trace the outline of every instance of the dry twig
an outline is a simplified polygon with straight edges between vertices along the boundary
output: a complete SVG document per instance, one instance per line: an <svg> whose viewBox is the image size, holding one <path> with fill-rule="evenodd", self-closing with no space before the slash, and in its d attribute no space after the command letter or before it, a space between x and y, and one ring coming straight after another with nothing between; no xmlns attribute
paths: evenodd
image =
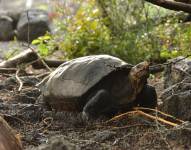
<svg viewBox="0 0 191 150"><path fill-rule="evenodd" d="M19 77L18 75L20 71L20 70L19 68L16 72L16 76L15 74L17 80L19 83L18 93L19 92L20 92L23 86L23 82L22 81Z"/></svg>
<svg viewBox="0 0 191 150"><path fill-rule="evenodd" d="M125 116L134 115L138 112L136 111L130 111L116 116L115 116L109 120L104 123L109 123L113 121L118 120L124 117Z"/></svg>
<svg viewBox="0 0 191 150"><path fill-rule="evenodd" d="M45 62L41 57L30 45L30 28L29 24L30 22L29 11L27 11L27 15L28 25L27 40L28 42L27 43L27 47L24 43L23 46L25 46L30 49L35 53L37 54L37 56L44 66L50 71L52 71L52 70Z"/></svg>
<svg viewBox="0 0 191 150"><path fill-rule="evenodd" d="M52 126L53 120L53 118L51 117L46 117L48 118L44 118L42 121L43 125L42 127L38 129L39 131L43 130L44 133L48 128ZM45 124L45 128L44 126Z"/></svg>
<svg viewBox="0 0 191 150"><path fill-rule="evenodd" d="M179 122L180 123L184 123L185 121L178 119L175 117L171 115L158 110L150 108L142 107L136 107L133 109L138 110L148 110L159 113L160 114L167 117L174 119L174 120Z"/></svg>
<svg viewBox="0 0 191 150"><path fill-rule="evenodd" d="M118 120L125 117L126 116L133 115L137 114L135 115L140 115L144 117L146 117L152 120L158 120L160 122L170 126L174 127L178 126L178 124L168 121L160 117L157 117L157 118L154 116L144 112L140 110L135 110L137 111L132 111L124 113L114 117L111 119L105 122L106 123L112 122L113 121Z"/></svg>
<svg viewBox="0 0 191 150"><path fill-rule="evenodd" d="M47 69L51 72L52 72L52 70L41 57L36 51L34 51L36 50L29 45L25 45L23 42L23 46L27 46L26 47L33 51L34 54L35 52L38 58L42 63L45 67Z"/></svg>

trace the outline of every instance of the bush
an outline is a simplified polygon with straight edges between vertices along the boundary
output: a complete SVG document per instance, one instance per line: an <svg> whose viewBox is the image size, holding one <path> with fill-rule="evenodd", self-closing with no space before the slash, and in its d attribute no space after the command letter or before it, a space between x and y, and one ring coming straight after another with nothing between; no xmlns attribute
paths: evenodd
<svg viewBox="0 0 191 150"><path fill-rule="evenodd" d="M97 0L88 0L86 1L80 1L77 6L75 13L68 14L68 12L63 14L61 19L57 21L57 28L58 32L52 36L48 35L50 37L48 42L42 38L38 40L41 42L32 42L39 45L38 46L41 51L41 54L45 55L49 54L55 50L61 50L64 52L63 59L70 59L82 56L94 54L108 54L119 57L128 62L132 63L136 63L147 59L152 60L157 60L163 58L167 58L176 57L176 56L189 53L191 39L191 26L183 26L176 17L165 17L174 14L174 12L159 8L139 0ZM59 10L62 14L65 9L58 7Z"/></svg>

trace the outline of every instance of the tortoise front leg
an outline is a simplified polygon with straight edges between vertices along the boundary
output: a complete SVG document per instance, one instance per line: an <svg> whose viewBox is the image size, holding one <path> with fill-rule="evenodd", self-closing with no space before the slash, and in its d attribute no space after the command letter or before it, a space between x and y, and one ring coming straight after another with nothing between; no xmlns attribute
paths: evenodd
<svg viewBox="0 0 191 150"><path fill-rule="evenodd" d="M112 109L114 105L114 103L108 91L104 89L99 90L90 100L89 100L85 106L84 105L83 112L82 111L83 118L84 120L88 120L92 118L93 119L94 117L94 119L98 117L98 116L103 114L103 115L107 114L112 113L113 109Z"/></svg>
<svg viewBox="0 0 191 150"><path fill-rule="evenodd" d="M149 85L146 84L143 88L144 89L140 92L142 93L139 93L135 101L136 104L141 107L154 108L157 106L157 96L155 88L153 86Z"/></svg>

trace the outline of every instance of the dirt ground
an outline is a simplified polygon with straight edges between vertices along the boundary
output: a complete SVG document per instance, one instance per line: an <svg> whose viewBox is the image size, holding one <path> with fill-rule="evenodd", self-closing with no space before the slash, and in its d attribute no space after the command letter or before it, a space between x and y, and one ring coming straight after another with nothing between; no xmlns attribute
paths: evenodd
<svg viewBox="0 0 191 150"><path fill-rule="evenodd" d="M40 90L35 85L42 79L40 76L45 70L40 70L37 75L26 76L19 73L19 77L23 83L22 90L18 93L19 83L14 74L0 74L0 112L4 117L4 118L16 131L20 135L24 149L39 149L43 150L47 149L51 150L70 149L97 150L101 149L124 150L129 149L133 150L146 149L158 149L162 150L169 149L177 150L182 149L191 149L191 131L185 131L184 125L177 128L162 124L155 120L154 121L146 118L135 113L130 113L121 117L108 121L110 118L101 118L95 121L84 122L81 117L81 113L57 112L47 111L40 97ZM162 90L163 84L160 73L148 81L155 86L159 95Z"/></svg>

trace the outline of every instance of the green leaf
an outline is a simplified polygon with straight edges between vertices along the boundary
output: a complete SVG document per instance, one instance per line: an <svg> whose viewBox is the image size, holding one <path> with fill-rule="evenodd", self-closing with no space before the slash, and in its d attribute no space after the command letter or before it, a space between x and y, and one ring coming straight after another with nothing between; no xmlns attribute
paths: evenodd
<svg viewBox="0 0 191 150"><path fill-rule="evenodd" d="M32 41L33 46L34 45L37 45L41 43L42 42L38 39L36 39Z"/></svg>
<svg viewBox="0 0 191 150"><path fill-rule="evenodd" d="M48 47L44 44L40 44L39 46L38 44L38 49L40 53L40 55L45 56L47 56L49 53Z"/></svg>
<svg viewBox="0 0 191 150"><path fill-rule="evenodd" d="M50 40L51 38L51 36L49 35L45 35L41 37L43 41L44 40Z"/></svg>

